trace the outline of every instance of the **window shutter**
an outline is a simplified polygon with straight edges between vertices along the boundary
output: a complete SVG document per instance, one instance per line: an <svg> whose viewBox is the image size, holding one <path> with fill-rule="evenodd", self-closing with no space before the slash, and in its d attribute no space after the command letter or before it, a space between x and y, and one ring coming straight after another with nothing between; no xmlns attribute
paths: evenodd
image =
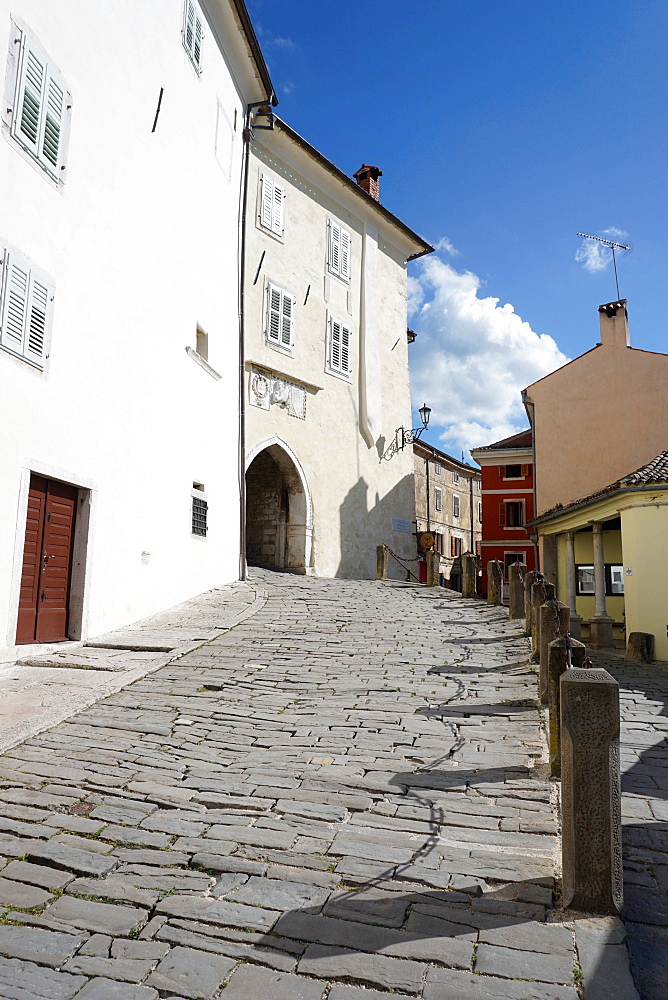
<svg viewBox="0 0 668 1000"><path fill-rule="evenodd" d="M39 156L40 140L40 121L44 98L45 81L47 74L46 64L42 56L37 53L24 34L23 54L14 119L13 131L32 152Z"/></svg>
<svg viewBox="0 0 668 1000"><path fill-rule="evenodd" d="M345 374L349 374L351 370L350 355L350 350L351 332L349 328L342 325L341 328L341 371Z"/></svg>
<svg viewBox="0 0 668 1000"><path fill-rule="evenodd" d="M348 232L342 229L340 231L340 277L346 280L349 280L350 255L350 236Z"/></svg>
<svg viewBox="0 0 668 1000"><path fill-rule="evenodd" d="M460 501L458 496L453 496L453 515L458 518L460 514Z"/></svg>
<svg viewBox="0 0 668 1000"><path fill-rule="evenodd" d="M498 468L498 473L501 478L505 478L505 465L499 465Z"/></svg>
<svg viewBox="0 0 668 1000"><path fill-rule="evenodd" d="M339 226L330 221L329 226L329 266L331 271L336 274L340 274L340 247L341 231Z"/></svg>
<svg viewBox="0 0 668 1000"><path fill-rule="evenodd" d="M283 291L282 298L281 335L281 342L282 346L289 347L292 345L293 337L292 337L294 317L294 299L288 294Z"/></svg>
<svg viewBox="0 0 668 1000"><path fill-rule="evenodd" d="M26 263L6 252L5 257L5 268L0 331L0 343L16 353L23 354L29 293L30 270Z"/></svg>
<svg viewBox="0 0 668 1000"><path fill-rule="evenodd" d="M202 45L203 35L202 21L196 14L195 19L195 34L193 48L193 60L199 72L201 68Z"/></svg>
<svg viewBox="0 0 668 1000"><path fill-rule="evenodd" d="M521 473L523 477L527 477L529 470L529 466L527 465L522 465L521 468Z"/></svg>
<svg viewBox="0 0 668 1000"><path fill-rule="evenodd" d="M339 372L341 365L341 323L333 317L330 321L330 367Z"/></svg>
<svg viewBox="0 0 668 1000"><path fill-rule="evenodd" d="M499 526L506 526L506 506L505 502L501 502L499 506Z"/></svg>
<svg viewBox="0 0 668 1000"><path fill-rule="evenodd" d="M63 115L65 103L65 91L61 83L49 69L47 73L47 78L45 92L45 110L41 148L42 156L50 166L50 172L57 176L54 172L58 167Z"/></svg>
<svg viewBox="0 0 668 1000"><path fill-rule="evenodd" d="M261 180L261 202L260 219L262 226L272 229L272 213L274 194L274 185L272 179L266 175L262 175Z"/></svg>
<svg viewBox="0 0 668 1000"><path fill-rule="evenodd" d="M270 226L273 232L278 235L282 235L283 231L283 204L285 193L283 187L273 181L273 208Z"/></svg>
<svg viewBox="0 0 668 1000"><path fill-rule="evenodd" d="M451 557L455 557L455 541L454 536L450 535L450 553Z"/></svg>
<svg viewBox="0 0 668 1000"><path fill-rule="evenodd" d="M280 343L281 324L281 291L277 288L270 285L268 289L268 306L267 335L269 341L276 343Z"/></svg>
<svg viewBox="0 0 668 1000"><path fill-rule="evenodd" d="M24 348L25 357L37 363L41 366L44 360L47 318L49 299L49 287L33 275L31 277L28 301L26 337Z"/></svg>

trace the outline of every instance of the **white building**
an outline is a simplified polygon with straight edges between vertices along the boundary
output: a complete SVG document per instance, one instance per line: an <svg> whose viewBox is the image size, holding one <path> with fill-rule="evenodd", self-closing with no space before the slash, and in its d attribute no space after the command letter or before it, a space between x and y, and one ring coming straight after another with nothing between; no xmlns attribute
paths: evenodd
<svg viewBox="0 0 668 1000"><path fill-rule="evenodd" d="M240 552L239 384L239 217L246 106L273 98L272 87L242 0L182 0L94 2L87 0L1 0L0 53L6 72L0 144L0 264L0 644L22 642L80 638L132 621L238 576Z"/></svg>
<svg viewBox="0 0 668 1000"><path fill-rule="evenodd" d="M406 263L433 249L377 201L379 170L364 166L352 180L278 119L273 130L257 131L253 140L248 189L245 281L247 552L249 561L325 576L374 577L377 544L385 543L402 558L415 560L413 459L411 446L383 458L399 427L411 428L406 325ZM406 578L399 564L390 559L391 574Z"/></svg>

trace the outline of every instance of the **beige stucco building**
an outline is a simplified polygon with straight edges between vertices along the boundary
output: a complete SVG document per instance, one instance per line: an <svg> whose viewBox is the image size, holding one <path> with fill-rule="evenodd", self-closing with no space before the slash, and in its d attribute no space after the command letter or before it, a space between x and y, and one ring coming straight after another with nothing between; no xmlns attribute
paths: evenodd
<svg viewBox="0 0 668 1000"><path fill-rule="evenodd" d="M555 551L557 596L575 612L576 634L582 618L583 638L595 646L608 646L613 640L621 644L633 631L653 634L657 659L668 660L668 639L666 625L665 567L668 563L668 451L664 450L649 463L591 495L536 519L534 526Z"/></svg>
<svg viewBox="0 0 668 1000"><path fill-rule="evenodd" d="M430 444L420 440L413 443L417 534L427 532L434 535L434 549L438 553L440 574L445 584L453 589L461 589L461 555L468 553L479 555L482 532L482 499L480 470L458 460ZM422 574L426 580L426 562Z"/></svg>
<svg viewBox="0 0 668 1000"><path fill-rule="evenodd" d="M376 546L383 542L405 559L415 556L413 463L410 446L383 460L398 427L411 427L406 328L406 262L433 249L377 201L379 170L364 166L353 181L277 118L272 129L256 130L249 161L244 295L246 436L246 541L248 561L321 576L374 577ZM406 575L396 564L393 575Z"/></svg>
<svg viewBox="0 0 668 1000"><path fill-rule="evenodd" d="M668 355L636 349L630 346L626 299L599 306L600 342L594 348L525 389L523 397L534 435L535 509L539 515L559 504L566 504L604 488L637 467L652 460L668 444Z"/></svg>

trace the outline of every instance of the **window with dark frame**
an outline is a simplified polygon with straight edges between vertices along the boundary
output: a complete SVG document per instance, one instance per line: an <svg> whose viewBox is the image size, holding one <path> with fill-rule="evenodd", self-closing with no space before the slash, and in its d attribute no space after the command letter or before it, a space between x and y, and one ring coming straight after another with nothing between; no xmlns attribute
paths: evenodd
<svg viewBox="0 0 668 1000"><path fill-rule="evenodd" d="M499 507L499 520L500 526L511 527L519 527L523 526L525 522L524 515L524 500L513 501L503 500Z"/></svg>
<svg viewBox="0 0 668 1000"><path fill-rule="evenodd" d="M624 590L623 565L607 563L604 565L605 577L605 596L623 596ZM594 564L576 564L576 596L593 596L595 592Z"/></svg>
<svg viewBox="0 0 668 1000"><path fill-rule="evenodd" d="M192 534L205 537L207 535L208 503L204 496L193 492L192 497L192 501L191 528Z"/></svg>

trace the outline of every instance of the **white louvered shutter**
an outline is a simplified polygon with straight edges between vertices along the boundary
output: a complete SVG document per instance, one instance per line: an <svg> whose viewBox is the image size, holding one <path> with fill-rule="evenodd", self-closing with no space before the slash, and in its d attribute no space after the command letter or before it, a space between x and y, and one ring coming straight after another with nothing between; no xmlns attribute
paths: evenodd
<svg viewBox="0 0 668 1000"><path fill-rule="evenodd" d="M41 366L44 361L48 310L49 308L50 289L43 281L31 274L28 302L24 351L24 356Z"/></svg>
<svg viewBox="0 0 668 1000"><path fill-rule="evenodd" d="M333 317L330 322L330 359L329 357L330 368L335 371L339 371L341 364L341 323Z"/></svg>
<svg viewBox="0 0 668 1000"><path fill-rule="evenodd" d="M57 177L63 120L66 100L65 88L59 78L54 75L51 70L47 68L43 119L41 131L41 157L50 173Z"/></svg>
<svg viewBox="0 0 668 1000"><path fill-rule="evenodd" d="M267 337L270 342L278 344L281 342L281 306L282 294L280 289L270 285L268 289L268 308L267 331Z"/></svg>
<svg viewBox="0 0 668 1000"><path fill-rule="evenodd" d="M41 124L47 68L45 60L33 47L28 39L24 34L22 58L12 129L15 136L38 157L40 149Z"/></svg>
<svg viewBox="0 0 668 1000"><path fill-rule="evenodd" d="M272 229L272 216L274 197L274 184L272 179L266 175L262 175L261 180L261 198L260 219L262 226Z"/></svg>
<svg viewBox="0 0 668 1000"><path fill-rule="evenodd" d="M194 0L185 0L184 15L183 40L183 44L198 74L201 70L202 58L203 25Z"/></svg>
<svg viewBox="0 0 668 1000"><path fill-rule="evenodd" d="M351 332L349 328L343 325L341 327L341 371L345 374L349 374L351 369Z"/></svg>
<svg viewBox="0 0 668 1000"><path fill-rule="evenodd" d="M294 301L291 295L282 291L281 335L281 345L285 347L292 347L293 337L294 311Z"/></svg>
<svg viewBox="0 0 668 1000"><path fill-rule="evenodd" d="M340 251L341 229L336 223L330 221L329 228L329 268L334 274L339 275L340 271Z"/></svg>
<svg viewBox="0 0 668 1000"><path fill-rule="evenodd" d="M5 258L4 277L2 289L2 311L0 323L0 343L10 350L22 355L25 340L26 320L28 312L28 306L30 271L27 263L14 255L6 253Z"/></svg>
<svg viewBox="0 0 668 1000"><path fill-rule="evenodd" d="M283 232L283 205L285 194L283 187L274 181L273 184L273 192L271 222L270 224L272 232L280 236Z"/></svg>
<svg viewBox="0 0 668 1000"><path fill-rule="evenodd" d="M350 235L346 230L340 229L340 276L342 279L349 280L350 270Z"/></svg>

